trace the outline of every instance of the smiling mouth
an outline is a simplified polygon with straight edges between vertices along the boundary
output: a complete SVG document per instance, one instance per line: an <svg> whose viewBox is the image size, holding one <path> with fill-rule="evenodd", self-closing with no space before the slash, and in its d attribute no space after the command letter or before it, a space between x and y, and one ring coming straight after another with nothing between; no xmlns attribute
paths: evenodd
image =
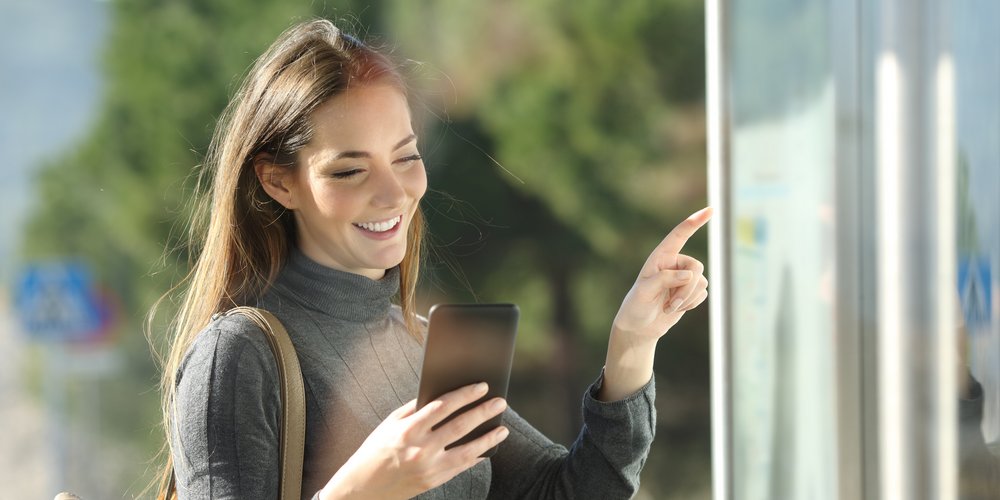
<svg viewBox="0 0 1000 500"><path fill-rule="evenodd" d="M351 223L355 226L368 231L377 233L381 233L389 231L395 228L401 221L402 216L399 215L394 218L379 222Z"/></svg>

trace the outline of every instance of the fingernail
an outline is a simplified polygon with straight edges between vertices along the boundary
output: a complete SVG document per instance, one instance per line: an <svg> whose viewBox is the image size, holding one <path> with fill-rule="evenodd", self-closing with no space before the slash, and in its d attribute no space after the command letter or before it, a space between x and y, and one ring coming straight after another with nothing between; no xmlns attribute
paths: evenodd
<svg viewBox="0 0 1000 500"><path fill-rule="evenodd" d="M675 312L683 305L684 301L681 299L675 299L670 305L671 311Z"/></svg>
<svg viewBox="0 0 1000 500"><path fill-rule="evenodd" d="M498 411L504 408L506 405L505 401L502 399L497 399L499 400L494 400L490 405L490 409L494 411Z"/></svg>
<svg viewBox="0 0 1000 500"><path fill-rule="evenodd" d="M475 387L475 392L478 393L483 393L487 392L488 388L488 384L484 382L479 382Z"/></svg>
<svg viewBox="0 0 1000 500"><path fill-rule="evenodd" d="M689 271L680 271L677 276L680 281L689 281L692 277L692 273Z"/></svg>
<svg viewBox="0 0 1000 500"><path fill-rule="evenodd" d="M498 433L498 438L501 440L506 438L509 434L509 430L505 427L501 427Z"/></svg>

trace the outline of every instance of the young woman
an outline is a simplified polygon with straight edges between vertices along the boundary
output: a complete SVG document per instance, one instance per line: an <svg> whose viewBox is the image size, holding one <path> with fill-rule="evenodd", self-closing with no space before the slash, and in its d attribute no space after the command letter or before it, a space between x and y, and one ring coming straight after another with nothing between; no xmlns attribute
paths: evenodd
<svg viewBox="0 0 1000 500"><path fill-rule="evenodd" d="M549 441L499 399L487 401L435 430L434 426L455 410L479 399L486 389L475 385L461 388L420 409L415 408L424 327L413 308L423 224L419 203L428 184L411 121L405 86L390 60L321 19L292 26L258 60L220 121L206 164L214 170L206 232L200 240L201 251L188 282L162 384L165 420L180 498L277 498L280 394L274 360L261 330L244 316L219 314L237 305L253 305L272 311L290 332L301 366L306 388L306 440L302 497L326 499L626 498L634 494L654 432L653 354L657 339L707 296L702 263L679 252L687 239L710 218L710 209L700 211L674 229L652 253L614 319L605 368L583 398L584 426L570 451ZM503 411L503 426L464 446L443 449L478 425ZM488 460L478 456L500 442L499 451Z"/></svg>

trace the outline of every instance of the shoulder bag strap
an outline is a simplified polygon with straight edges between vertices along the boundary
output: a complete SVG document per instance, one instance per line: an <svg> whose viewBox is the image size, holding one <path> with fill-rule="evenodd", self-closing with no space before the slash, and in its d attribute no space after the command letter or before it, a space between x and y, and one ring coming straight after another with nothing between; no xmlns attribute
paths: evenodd
<svg viewBox="0 0 1000 500"><path fill-rule="evenodd" d="M257 308L243 306L232 309L225 314L242 313L252 320L264 331L277 363L282 409L282 415L280 437L280 500L300 500L305 439L305 404L304 387L301 370L295 350L287 331L278 319L268 311ZM175 500L177 496L175 474L170 466L169 476L165 478L158 500Z"/></svg>
<svg viewBox="0 0 1000 500"><path fill-rule="evenodd" d="M280 440L280 460L281 464L280 489L282 500L301 500L301 494L304 450L305 444L305 403L304 386L301 370L294 346L286 330L279 320L271 313L262 309L244 306L231 309L227 314L239 313L248 317L256 323L265 333L277 362L282 408L282 416Z"/></svg>

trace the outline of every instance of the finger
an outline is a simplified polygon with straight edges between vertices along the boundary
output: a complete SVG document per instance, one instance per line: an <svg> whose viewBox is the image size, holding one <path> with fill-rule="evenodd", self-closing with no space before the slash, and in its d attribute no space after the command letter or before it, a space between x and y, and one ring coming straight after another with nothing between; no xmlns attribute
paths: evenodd
<svg viewBox="0 0 1000 500"><path fill-rule="evenodd" d="M678 290L671 296L669 300L664 306L664 312L671 313L683 310L684 306L697 295L699 291L699 287L696 282Z"/></svg>
<svg viewBox="0 0 1000 500"><path fill-rule="evenodd" d="M417 403L416 399L412 399L395 410L391 412L388 418L396 419L400 419L405 418L411 415L415 412Z"/></svg>
<svg viewBox="0 0 1000 500"><path fill-rule="evenodd" d="M465 412L433 431L434 438L446 445L450 444L462 438L488 420L502 413L507 407L506 401L501 398L492 398Z"/></svg>
<svg viewBox="0 0 1000 500"><path fill-rule="evenodd" d="M478 460L481 455L493 447L498 445L509 436L509 430L504 426L500 426L495 429L474 440L459 446L452 448L444 453L458 459L462 463L468 463L473 466Z"/></svg>
<svg viewBox="0 0 1000 500"><path fill-rule="evenodd" d="M697 299L702 292L707 290L707 286L708 284L707 279L702 276L697 280L696 286L695 286L693 291L677 309L680 310L687 310L688 306Z"/></svg>
<svg viewBox="0 0 1000 500"><path fill-rule="evenodd" d="M442 484L456 475L488 459L488 457L480 457L489 449L500 444L509 434L509 430L501 426L487 433L473 441L446 451L444 456L439 463L443 469L437 476L442 479L435 484Z"/></svg>
<svg viewBox="0 0 1000 500"><path fill-rule="evenodd" d="M650 256L640 274L644 277L663 269L675 268L677 257L687 242L711 217L713 213L712 207L707 207L693 214L679 224L663 239Z"/></svg>
<svg viewBox="0 0 1000 500"><path fill-rule="evenodd" d="M675 255L679 254L689 239L711 218L713 211L712 207L706 207L693 214L676 226L664 239L656 250L666 253Z"/></svg>
<svg viewBox="0 0 1000 500"><path fill-rule="evenodd" d="M645 301L653 301L662 297L664 293L689 283L695 275L689 270L679 270L667 269L647 278L641 278L637 284L637 294L639 299Z"/></svg>
<svg viewBox="0 0 1000 500"><path fill-rule="evenodd" d="M682 259L689 259L685 264L691 272L700 278L691 280L687 284L673 292L669 298L669 302L665 305L664 312L674 312L682 308L685 303L693 296L700 285L703 271L705 266L695 259L690 258L682 255Z"/></svg>
<svg viewBox="0 0 1000 500"><path fill-rule="evenodd" d="M708 296L707 290L703 290L696 294L694 300L691 300L680 309L686 311L692 310L698 306L706 300Z"/></svg>
<svg viewBox="0 0 1000 500"><path fill-rule="evenodd" d="M414 416L423 427L430 428L449 416L455 411L481 398L487 393L488 385L484 382L476 384L471 384L447 393L428 403L422 408L415 412Z"/></svg>

